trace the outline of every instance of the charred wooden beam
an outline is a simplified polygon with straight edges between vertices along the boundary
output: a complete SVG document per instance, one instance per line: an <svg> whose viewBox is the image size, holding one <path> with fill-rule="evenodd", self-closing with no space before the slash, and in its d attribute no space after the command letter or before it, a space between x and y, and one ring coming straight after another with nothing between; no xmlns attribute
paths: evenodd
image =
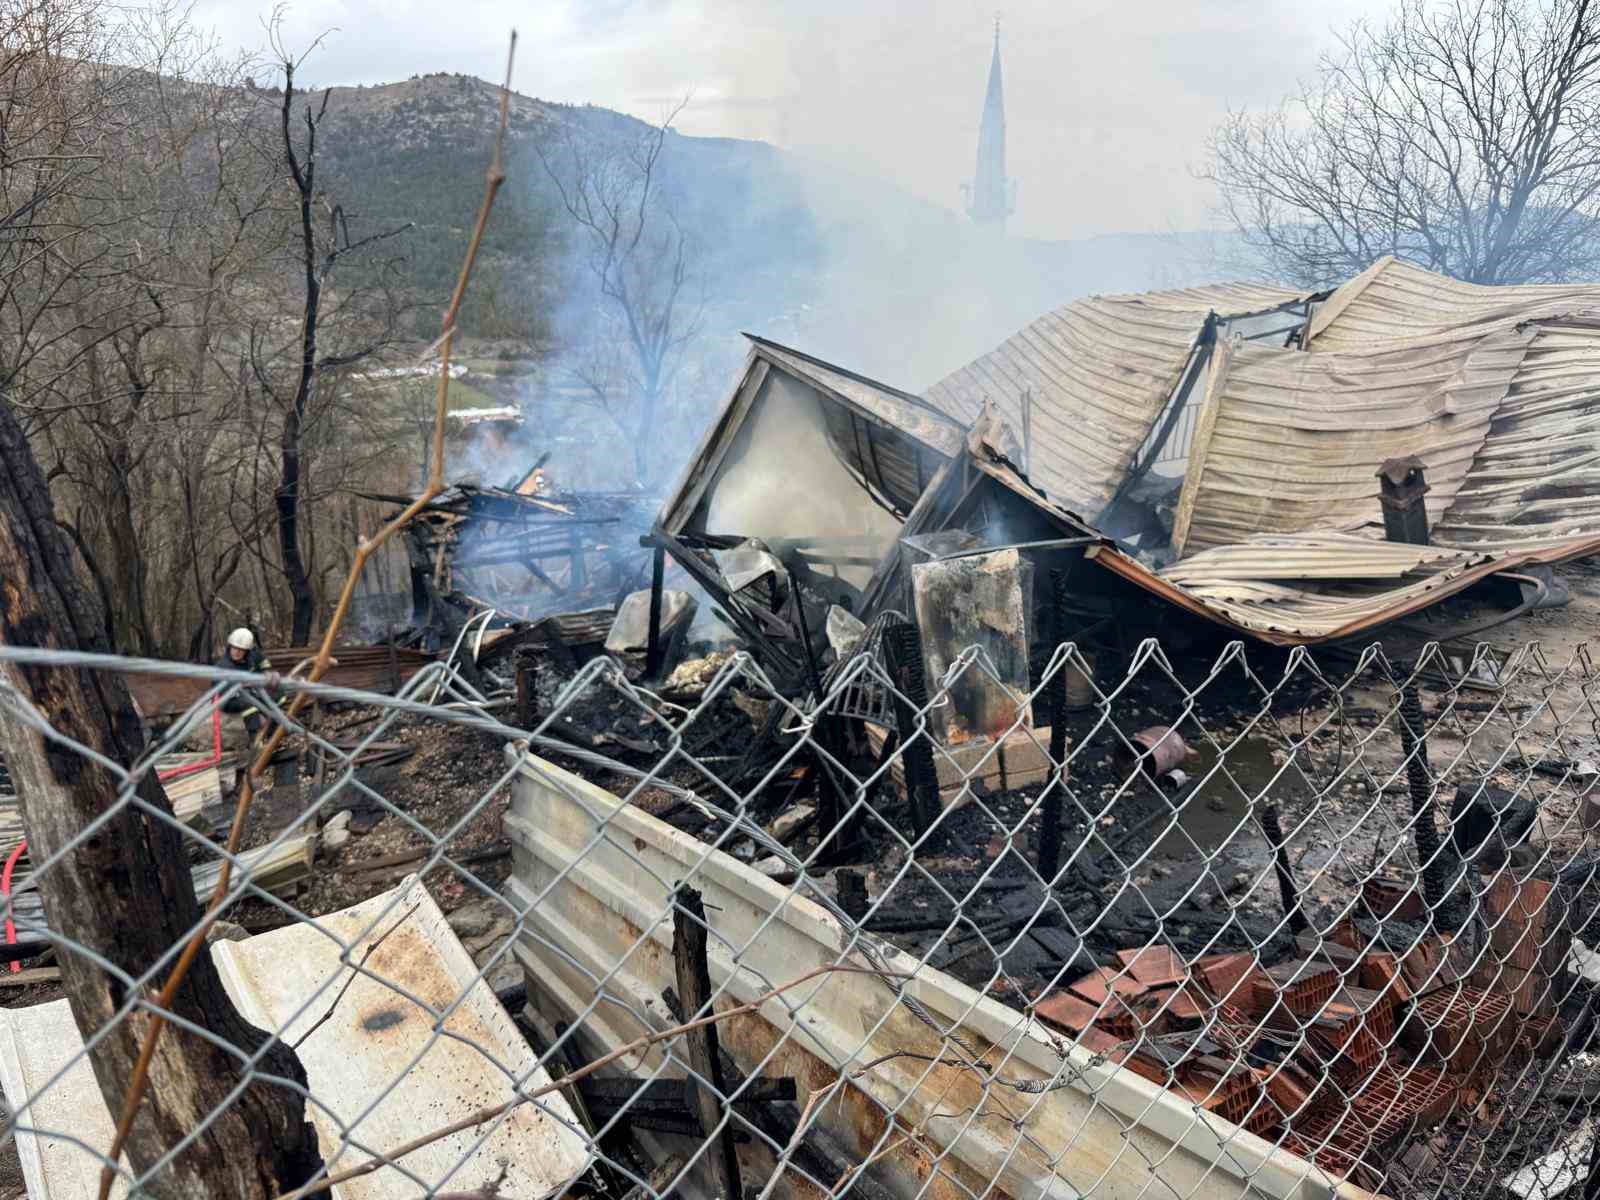
<svg viewBox="0 0 1600 1200"><path fill-rule="evenodd" d="M1414 684L1407 684L1402 691L1399 712L1399 729L1412 811L1413 834L1417 859L1421 866L1425 897L1429 908L1429 924L1437 926L1447 890L1445 868L1441 856L1441 840L1435 819L1433 797L1434 783L1429 766L1425 724L1419 694Z"/></svg>
<svg viewBox="0 0 1600 1200"><path fill-rule="evenodd" d="M725 1105L729 1090L720 1059L716 1025L707 1024L684 1034L688 1063L694 1076L695 1108L703 1136L717 1140L709 1161L724 1200L742 1200L743 1193L732 1118ZM707 952L708 926L700 892L681 884L673 894L673 949L676 986L685 1017L691 1020L712 1013L712 993Z"/></svg>
<svg viewBox="0 0 1600 1200"><path fill-rule="evenodd" d="M661 626L665 560L665 549L659 545L653 547L651 593L645 675L646 679L655 679L661 669L662 655Z"/></svg>

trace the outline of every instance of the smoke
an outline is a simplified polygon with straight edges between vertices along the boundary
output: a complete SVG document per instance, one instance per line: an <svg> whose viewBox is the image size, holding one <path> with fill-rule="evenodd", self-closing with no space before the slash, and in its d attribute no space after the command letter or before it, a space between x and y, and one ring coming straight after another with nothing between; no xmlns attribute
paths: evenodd
<svg viewBox="0 0 1600 1200"><path fill-rule="evenodd" d="M764 143L686 136L673 131L665 139L652 181L645 239L663 238L653 266L626 280L631 294L657 295L678 246L683 258L672 331L683 338L668 356L657 420L647 437L648 483L659 492L675 479L729 390L748 348L740 331L755 333L903 389L920 392L1045 313L1084 295L1192 285L1212 277L1215 234L1125 235L1057 242L1005 236L875 177L815 156L783 151ZM553 452L552 470L573 487L615 491L635 485L641 364L628 339L627 315L596 281L594 234L573 223L542 163L530 154L520 185L535 193L555 228L563 260L553 272L553 347L525 401L532 440ZM550 160L570 188L571 174L648 142L649 126L605 109L554 109L563 129ZM604 185L621 187L613 170ZM972 96L973 123L981 96Z"/></svg>
<svg viewBox="0 0 1600 1200"><path fill-rule="evenodd" d="M538 452L521 421L494 419L468 423L452 422L447 447L447 479L451 482L468 482L483 486L504 487L517 481L533 464Z"/></svg>

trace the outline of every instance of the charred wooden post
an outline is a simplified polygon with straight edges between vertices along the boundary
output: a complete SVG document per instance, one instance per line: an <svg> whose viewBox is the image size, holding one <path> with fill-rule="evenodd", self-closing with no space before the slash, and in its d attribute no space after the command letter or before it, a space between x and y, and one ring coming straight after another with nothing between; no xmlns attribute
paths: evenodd
<svg viewBox="0 0 1600 1200"><path fill-rule="evenodd" d="M866 920L870 904L864 876L859 870L845 869L836 873L838 893L838 902L845 913L858 924Z"/></svg>
<svg viewBox="0 0 1600 1200"><path fill-rule="evenodd" d="M107 1031L87 1052L110 1112L119 1113L150 1022L117 1017L128 997L121 978L141 976L187 938L202 917L172 807L152 770L138 783L137 798L161 819L119 803L119 778L91 757L132 765L146 746L124 676L80 668L2 666L0 674L60 735L89 753L78 752L0 714L0 745L15 783L34 861L55 863L36 877L51 928L63 936L56 949L75 1022L86 1035ZM210 955L200 954L175 992L171 1008L178 1019L149 1064L149 1089L133 1120L124 1150L136 1170L150 1170L179 1145L185 1146L142 1190L151 1197L271 1197L297 1188L322 1166L316 1138L305 1112L306 1073L292 1049L245 1022L229 999ZM0 394L0 644L66 651L107 649L103 615L84 593L40 470L8 401ZM186 1031L185 1025L209 1031L209 1039Z"/></svg>
<svg viewBox="0 0 1600 1200"><path fill-rule="evenodd" d="M1049 745L1050 773L1046 780L1040 822L1039 842L1036 866L1041 879L1048 885L1053 883L1060 871L1062 840L1062 809L1066 736L1067 676L1070 664L1064 662L1058 672L1047 684L1045 698L1051 729ZM1051 572L1050 602L1046 612L1044 656L1046 663L1065 641L1067 572L1058 569Z"/></svg>
<svg viewBox="0 0 1600 1200"><path fill-rule="evenodd" d="M1424 895L1429 909L1429 924L1436 924L1446 896L1445 867L1441 857L1441 840L1435 820L1433 798L1434 785L1429 766L1425 723L1420 698L1414 683L1407 683L1402 689L1399 713L1399 728L1412 811L1415 851L1422 871Z"/></svg>
<svg viewBox="0 0 1600 1200"><path fill-rule="evenodd" d="M1429 545L1429 529L1424 497L1431 490L1425 479L1425 464L1415 455L1384 461L1377 474L1380 484L1380 498L1385 524L1385 536L1388 541L1416 545Z"/></svg>
<svg viewBox="0 0 1600 1200"><path fill-rule="evenodd" d="M852 814L852 798L836 773L835 763L842 760L840 749L845 741L838 716L822 707L825 700L821 673L805 613L804 597L797 585L795 600L796 618L813 695L819 706L813 723L814 755L817 766L816 774L819 845L819 862L836 862L858 841L859 821Z"/></svg>
<svg viewBox="0 0 1600 1200"><path fill-rule="evenodd" d="M569 545L569 588L574 592L583 590L588 584L586 553L582 531L574 524L569 529L568 539Z"/></svg>
<svg viewBox="0 0 1600 1200"><path fill-rule="evenodd" d="M708 1024L684 1034L689 1065L695 1079L695 1105L702 1132L709 1139L721 1124L722 1128L709 1161L724 1200L743 1200L733 1124L726 1099L729 1090L720 1059L716 1025ZM674 928L673 947L676 986L684 1018L690 1021L712 1014L712 996L707 949L707 922L700 892L681 884L674 893Z"/></svg>
<svg viewBox="0 0 1600 1200"><path fill-rule="evenodd" d="M1279 888L1282 907L1291 932L1298 935L1311 927L1303 912L1297 888L1292 871L1280 817L1280 808L1276 800L1262 804L1259 820L1273 850L1275 872Z"/></svg>
<svg viewBox="0 0 1600 1200"><path fill-rule="evenodd" d="M1066 705L1067 668L1064 666L1056 686L1050 694L1052 720L1049 750L1053 766L1059 767L1064 763L1066 743L1065 715ZM1070 571L1058 569L1051 572L1052 625L1050 636L1057 646L1065 642L1069 579Z"/></svg>
<svg viewBox="0 0 1600 1200"><path fill-rule="evenodd" d="M940 790L931 745L931 735L926 728L917 734L918 713L926 713L928 701L920 636L915 624L897 623L884 629L883 642L889 675L894 684L894 710L907 795L911 810L913 840L919 842L933 830L940 814Z"/></svg>
<svg viewBox="0 0 1600 1200"><path fill-rule="evenodd" d="M645 674L646 679L655 679L661 670L663 649L661 641L662 608L664 579L665 549L659 544L654 547L652 561L652 576L649 621Z"/></svg>
<svg viewBox="0 0 1600 1200"><path fill-rule="evenodd" d="M515 690L517 728L527 731L533 728L536 715L536 683L534 658L531 647L518 647L514 654Z"/></svg>

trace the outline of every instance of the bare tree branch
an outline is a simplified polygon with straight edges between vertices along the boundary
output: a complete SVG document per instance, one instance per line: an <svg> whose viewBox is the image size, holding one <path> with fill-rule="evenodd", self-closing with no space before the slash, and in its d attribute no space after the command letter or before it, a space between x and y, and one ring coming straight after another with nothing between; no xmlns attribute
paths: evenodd
<svg viewBox="0 0 1600 1200"><path fill-rule="evenodd" d="M1328 286L1387 254L1480 283L1555 282L1592 275L1600 265L1600 51L1600 23L1589 0L1401 0L1391 21L1381 29L1357 23L1322 62L1319 80L1273 112L1236 112L1213 133L1202 175L1217 184L1221 211L1262 268L1306 286Z"/></svg>

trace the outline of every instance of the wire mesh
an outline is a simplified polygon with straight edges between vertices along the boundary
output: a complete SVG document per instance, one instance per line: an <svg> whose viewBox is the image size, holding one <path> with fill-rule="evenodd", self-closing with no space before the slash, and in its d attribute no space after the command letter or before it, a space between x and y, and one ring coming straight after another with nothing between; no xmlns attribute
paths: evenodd
<svg viewBox="0 0 1600 1200"><path fill-rule="evenodd" d="M135 976L93 950L94 939L52 920L40 883L126 810L177 830L202 899L214 884L245 746L241 730L213 731L218 707L239 696L290 733L254 804L211 955L241 1016L300 1055L304 1085L268 1071L265 1050L178 1019L170 1037L208 1039L229 1053L242 1081L302 1095L324 1164L308 1187L342 1196L1050 1196L1543 1196L1588 1178L1599 1080L1590 1053L1596 1025L1597 674L1586 651L1553 663L1534 645L1508 656L1429 649L1402 663L1383 652L1226 650L1201 660L1146 641L1116 664L1062 644L1019 695L976 649L927 681L896 666L893 631L876 630L869 648L826 673L823 696L786 697L746 653L718 653L648 687L611 659L544 661L513 689L508 666L464 674L434 662L387 695L207 667L0 647L0 749L34 733L71 757L91 752L33 709L16 686L20 667L80 667L129 680L188 681L186 708L159 720L98 821L58 853L34 862L24 846L27 800L0 774L9 957L17 960L0 1012L0 1070L23 1175L34 1196L91 1196L110 1141L113 1086L90 1069L116 1023L145 1020L185 938ZM110 1022L83 1028L47 966L112 975L122 1000ZM118 1193L157 1192L220 1109L159 1154L116 1164ZM978 691L1005 717L984 729L956 719ZM290 722L285 701L298 690L315 701ZM164 805L138 790L148 775L163 777Z"/></svg>

